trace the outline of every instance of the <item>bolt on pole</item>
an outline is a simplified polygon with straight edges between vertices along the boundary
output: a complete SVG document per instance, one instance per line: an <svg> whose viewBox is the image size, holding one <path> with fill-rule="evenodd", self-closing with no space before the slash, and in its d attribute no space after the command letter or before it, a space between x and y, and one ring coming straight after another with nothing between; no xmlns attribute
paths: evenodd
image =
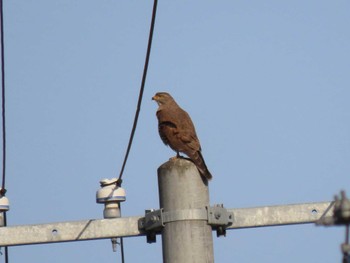
<svg viewBox="0 0 350 263"><path fill-rule="evenodd" d="M160 207L162 207L164 212L189 209L203 208L209 205L209 198L208 183L200 175L195 165L189 160L177 158L178 159L172 159L162 165L158 169L158 179ZM202 262L209 263L214 262L212 230L206 220L181 220L166 223L161 233L162 239L163 263L173 263L178 262L185 263Z"/></svg>

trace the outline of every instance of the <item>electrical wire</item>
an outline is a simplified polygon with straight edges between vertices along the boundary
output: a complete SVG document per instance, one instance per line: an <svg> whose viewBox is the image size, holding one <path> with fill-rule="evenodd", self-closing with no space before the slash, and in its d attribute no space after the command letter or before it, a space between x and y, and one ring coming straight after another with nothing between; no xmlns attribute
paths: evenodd
<svg viewBox="0 0 350 263"><path fill-rule="evenodd" d="M2 144L3 142L2 153L3 156L2 161L2 187L0 193L1 196L4 196L6 192L5 184L6 172L6 142L5 109L5 69L4 48L4 42L3 9L3 0L0 0L0 19L1 27L0 25L1 43L1 74L2 80L1 78L2 90ZM5 250L5 262L8 263L9 261L8 248L6 245ZM4 226L8 225L7 224L7 216L5 211L4 213Z"/></svg>
<svg viewBox="0 0 350 263"><path fill-rule="evenodd" d="M153 35L155 22L157 7L157 0L154 0L152 15L152 19L151 22L149 35L148 42L146 57L144 67L141 85L138 100L137 107L134 120L133 125L131 132L129 141L124 159L121 170L119 175L118 182L117 181L118 186L121 186L123 174L128 157L131 147L136 129L139 115L141 107L142 99L145 85L147 74L149 61L151 50Z"/></svg>
<svg viewBox="0 0 350 263"><path fill-rule="evenodd" d="M123 237L120 237L120 241L121 257L121 262L124 263L125 263L124 248L124 246ZM121 208L121 204L119 202L120 216L122 212Z"/></svg>
<svg viewBox="0 0 350 263"><path fill-rule="evenodd" d="M120 241L121 253L121 259L122 263L124 263L125 262L124 249L123 237L120 237Z"/></svg>
<svg viewBox="0 0 350 263"><path fill-rule="evenodd" d="M4 37L3 16L3 0L0 0L0 14L1 30L0 28L1 34L1 61L2 89L2 139L3 147L2 152L3 156L2 163L3 167L2 168L2 191L5 191L5 181L6 161L6 136L5 115L5 69L4 48ZM6 192L1 192L2 195L6 194L4 193Z"/></svg>
<svg viewBox="0 0 350 263"><path fill-rule="evenodd" d="M122 166L117 183L118 186L121 186L122 182L122 177L130 151L134 136L136 129L142 102L143 94L146 80L150 56L152 44L154 28L156 16L157 6L158 1L154 0L153 8L152 12L152 16L149 35L146 56L145 61L140 89L139 94L138 100L137 107L132 128L127 148L126 152ZM125 263L124 250L124 244L122 236L120 239L121 255L121 259L122 263Z"/></svg>

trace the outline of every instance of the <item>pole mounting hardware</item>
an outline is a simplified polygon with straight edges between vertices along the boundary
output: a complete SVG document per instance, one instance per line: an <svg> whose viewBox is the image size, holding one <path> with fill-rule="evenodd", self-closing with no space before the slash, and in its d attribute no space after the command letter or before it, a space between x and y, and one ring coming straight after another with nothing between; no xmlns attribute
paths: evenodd
<svg viewBox="0 0 350 263"><path fill-rule="evenodd" d="M147 234L146 233L148 243L152 243L156 242L156 234L160 233L160 232L165 225L167 223L179 221L196 220L200 220L207 221L212 228L212 229L217 231L217 236L226 235L226 228L233 223L233 213L229 211L221 205L208 206L204 208L192 209L177 210L164 212L163 208L156 210L153 209L145 211L145 217L141 218L138 222L138 226L140 230L144 230Z"/></svg>
<svg viewBox="0 0 350 263"><path fill-rule="evenodd" d="M139 219L138 224L139 229L142 230L146 231L146 233L147 243L155 243L156 241L156 234L160 232L164 225L163 218L163 209L155 210L156 209L151 209L149 210L145 210L145 217Z"/></svg>
<svg viewBox="0 0 350 263"><path fill-rule="evenodd" d="M233 218L233 213L228 211L225 207L224 209L223 203L219 205L215 205L211 207L207 207L208 217L208 224L212 226L212 229L216 230L217 234L217 237L222 236L226 236L226 228L231 225L232 225L234 217Z"/></svg>
<svg viewBox="0 0 350 263"><path fill-rule="evenodd" d="M335 195L334 200L326 211L316 223L316 225L332 226L333 225L349 225L350 223L350 201L346 196L345 192L341 190L340 197L336 196ZM331 208L332 206L333 208L333 214L330 216L325 216L325 215Z"/></svg>
<svg viewBox="0 0 350 263"><path fill-rule="evenodd" d="M332 226L334 225L338 226L345 225L346 228L345 233L345 242L341 245L341 249L343 254L343 258L342 262L346 263L350 263L350 246L349 242L350 236L350 199L347 198L345 191L341 191L340 198L336 195L334 198L334 200L329 207L321 217L317 222L316 220L316 225ZM333 205L333 214L330 216L324 216L329 211Z"/></svg>

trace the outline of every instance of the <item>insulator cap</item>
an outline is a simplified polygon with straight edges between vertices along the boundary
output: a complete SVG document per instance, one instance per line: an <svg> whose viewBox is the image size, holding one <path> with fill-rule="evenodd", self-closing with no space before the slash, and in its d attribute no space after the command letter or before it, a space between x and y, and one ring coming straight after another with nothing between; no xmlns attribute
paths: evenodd
<svg viewBox="0 0 350 263"><path fill-rule="evenodd" d="M118 202L124 202L126 199L126 195L125 190L121 187L116 186L117 178L112 178L114 179L105 179L100 181L101 187L96 193L96 201L97 203Z"/></svg>

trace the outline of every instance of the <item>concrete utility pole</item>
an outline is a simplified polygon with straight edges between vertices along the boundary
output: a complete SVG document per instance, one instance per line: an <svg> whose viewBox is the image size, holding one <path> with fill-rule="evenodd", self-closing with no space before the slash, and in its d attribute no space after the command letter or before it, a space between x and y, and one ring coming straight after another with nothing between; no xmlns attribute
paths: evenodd
<svg viewBox="0 0 350 263"><path fill-rule="evenodd" d="M160 206L165 213L171 211L193 209L200 209L209 206L209 195L207 182L203 180L194 164L188 160L182 159L172 159L165 163L158 168L158 178ZM212 230L210 225L204 220L177 220L175 218L173 222L167 222L162 230L163 263L189 263L200 262L207 263L214 262Z"/></svg>

